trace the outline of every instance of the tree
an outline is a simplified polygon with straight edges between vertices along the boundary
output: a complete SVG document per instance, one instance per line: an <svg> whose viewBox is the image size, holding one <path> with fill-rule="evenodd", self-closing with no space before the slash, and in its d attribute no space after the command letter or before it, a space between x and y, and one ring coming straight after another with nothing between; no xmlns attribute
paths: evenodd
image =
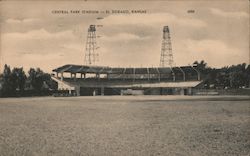
<svg viewBox="0 0 250 156"><path fill-rule="evenodd" d="M30 70L28 72L29 76L28 78L33 89L37 91L40 91L42 89L43 83L43 74L44 74L42 70L39 68L38 68L35 70L34 68L30 68Z"/></svg>
<svg viewBox="0 0 250 156"><path fill-rule="evenodd" d="M206 62L202 60L202 61L199 62L197 61L194 62L194 65L196 65L196 69L201 73L202 78L204 81L205 87L206 85L208 89L211 84L216 88L234 88L249 87L250 83L250 68L249 64L247 67L245 63L236 65L233 65L229 67L225 67L217 69L208 67Z"/></svg>
<svg viewBox="0 0 250 156"><path fill-rule="evenodd" d="M57 83L52 80L50 74L46 73L45 73L39 68L36 69L32 68L28 71L29 76L27 77L23 69L24 68L14 68L11 70L10 66L6 65L5 64L3 74L0 74L0 96L9 97L9 96L26 95L28 94L31 95L30 93L24 91L27 89L27 84L30 84L31 88L34 90L36 95L41 95L41 90L50 90L48 89L56 90L57 88ZM50 92L45 92L43 93L47 94Z"/></svg>
<svg viewBox="0 0 250 156"><path fill-rule="evenodd" d="M197 67L195 68L200 72L201 78L202 79L204 80L204 85L206 89L207 87L207 90L210 86L210 84L214 83L213 80L214 82L215 74L215 69L213 69L207 66L207 63L203 60L199 61L201 62L197 61L196 61L192 64Z"/></svg>
<svg viewBox="0 0 250 156"><path fill-rule="evenodd" d="M239 88L245 86L247 83L246 65L245 63L242 64L234 65L229 68L230 74L231 82L230 86L233 88Z"/></svg>
<svg viewBox="0 0 250 156"><path fill-rule="evenodd" d="M2 76L2 84L1 95L6 97L7 96L13 96L15 93L15 89L16 89L14 85L13 86L14 82L11 71L10 66L9 66L6 64L5 63L4 70Z"/></svg>
<svg viewBox="0 0 250 156"><path fill-rule="evenodd" d="M245 71L245 80L246 78L245 85L248 87L250 87L250 65L248 65Z"/></svg>
<svg viewBox="0 0 250 156"><path fill-rule="evenodd" d="M24 71L23 72L23 68L14 68L12 71L11 75L10 79L11 77L11 81L14 88L20 90L22 93L24 90L25 83L27 78Z"/></svg>
<svg viewBox="0 0 250 156"><path fill-rule="evenodd" d="M50 74L46 73L45 72L43 76L44 80L45 85L46 84L49 89L53 90L57 90L58 85L57 82L52 79Z"/></svg>
<svg viewBox="0 0 250 156"><path fill-rule="evenodd" d="M51 89L49 88L56 89L56 85L54 81L51 78L50 74L46 73L43 72L40 68L34 69L35 68L30 68L29 73L28 71L29 75L28 80L29 80L31 85L33 89L37 91L46 90Z"/></svg>
<svg viewBox="0 0 250 156"><path fill-rule="evenodd" d="M199 62L197 61L196 61L192 64L196 65L196 67L200 72L204 74L206 70L208 67L207 68L207 63L203 60Z"/></svg>

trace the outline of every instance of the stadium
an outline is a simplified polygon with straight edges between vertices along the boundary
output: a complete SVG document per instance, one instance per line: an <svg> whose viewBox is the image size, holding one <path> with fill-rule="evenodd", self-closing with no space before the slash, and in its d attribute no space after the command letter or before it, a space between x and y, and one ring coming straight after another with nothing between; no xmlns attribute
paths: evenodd
<svg viewBox="0 0 250 156"><path fill-rule="evenodd" d="M70 94L83 95L117 95L134 94L157 95L192 95L192 88L196 87L201 83L199 71L196 70L195 67L190 66L186 66L169 68L165 67L153 68L117 68L94 66L67 65L62 66L53 70L57 75L53 78L58 84L58 90L67 90ZM71 76L63 76L67 74Z"/></svg>
<svg viewBox="0 0 250 156"><path fill-rule="evenodd" d="M173 57L170 36L168 25L163 27L163 35L160 65L159 67L139 68L129 68L98 66L93 65L97 59L97 55L95 51L97 49L96 44L96 30L95 25L89 25L86 48L85 59L86 65L76 65L68 64L57 68L53 70L54 74L53 78L58 84L58 90L64 91L70 95L84 96L107 95L193 95L192 89L198 87L202 82L199 72L195 66L173 66Z"/></svg>

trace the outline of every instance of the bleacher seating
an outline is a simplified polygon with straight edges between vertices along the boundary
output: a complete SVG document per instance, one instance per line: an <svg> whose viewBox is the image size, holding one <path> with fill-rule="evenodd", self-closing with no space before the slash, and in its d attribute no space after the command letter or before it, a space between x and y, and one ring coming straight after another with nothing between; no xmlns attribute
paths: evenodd
<svg viewBox="0 0 250 156"><path fill-rule="evenodd" d="M186 80L197 80L197 71L195 71L195 69L189 66L182 66L184 67L179 67L185 72L185 76Z"/></svg>
<svg viewBox="0 0 250 156"><path fill-rule="evenodd" d="M147 68L149 69L149 73L152 74L159 74L159 72L157 68Z"/></svg>
<svg viewBox="0 0 250 156"><path fill-rule="evenodd" d="M178 67L175 67L173 68L172 69L174 73L175 79L177 81L184 81L184 75L182 70Z"/></svg>
<svg viewBox="0 0 250 156"><path fill-rule="evenodd" d="M124 74L134 74L134 68L126 68Z"/></svg>
<svg viewBox="0 0 250 156"><path fill-rule="evenodd" d="M135 68L135 74L148 74L148 69L146 68Z"/></svg>

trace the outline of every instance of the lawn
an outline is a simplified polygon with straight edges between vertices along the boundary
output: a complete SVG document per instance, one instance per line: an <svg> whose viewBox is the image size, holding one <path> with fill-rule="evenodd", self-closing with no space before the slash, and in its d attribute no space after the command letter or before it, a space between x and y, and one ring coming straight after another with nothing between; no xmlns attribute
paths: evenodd
<svg viewBox="0 0 250 156"><path fill-rule="evenodd" d="M141 155L145 156L150 155L167 155L171 156L202 155L216 155L220 156L241 155L250 155L250 97L218 97L160 96L109 96L103 97L52 97L20 98L6 98L0 99L0 155L23 155L27 156L32 155L36 156L53 155L61 156L76 155L99 155L103 156L118 155Z"/></svg>

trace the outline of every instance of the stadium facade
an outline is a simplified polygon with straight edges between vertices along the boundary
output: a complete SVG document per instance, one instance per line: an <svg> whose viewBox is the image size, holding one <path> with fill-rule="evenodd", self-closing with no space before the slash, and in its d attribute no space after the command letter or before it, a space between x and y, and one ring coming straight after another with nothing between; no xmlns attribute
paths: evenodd
<svg viewBox="0 0 250 156"><path fill-rule="evenodd" d="M199 71L195 67L191 66L172 67L130 68L114 68L102 66L71 65L64 65L53 70L54 74L53 79L58 82L58 90L63 90L67 92L72 95L82 96L103 95L192 95L192 89L198 86L201 84L200 75Z"/></svg>

